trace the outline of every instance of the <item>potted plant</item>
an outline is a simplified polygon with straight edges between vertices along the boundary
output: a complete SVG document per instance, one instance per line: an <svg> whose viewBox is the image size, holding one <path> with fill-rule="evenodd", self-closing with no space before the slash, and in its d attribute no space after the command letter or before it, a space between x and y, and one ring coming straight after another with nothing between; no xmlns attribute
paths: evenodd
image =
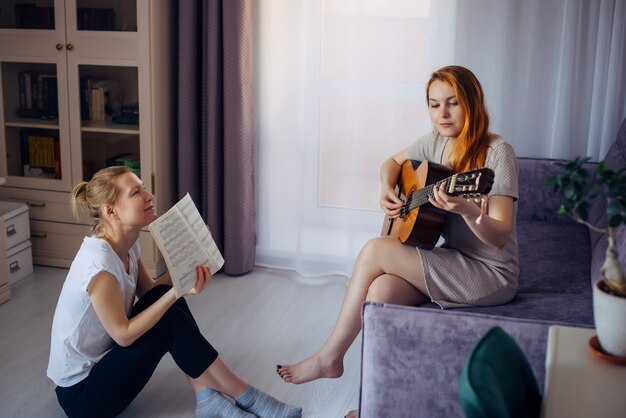
<svg viewBox="0 0 626 418"><path fill-rule="evenodd" d="M563 163L557 163L562 169L557 175L548 180L547 185L552 185L562 196L562 203L559 209L559 215L567 215L597 232L607 234L608 242L604 263L601 268L601 278L594 283L593 294L594 318L599 341L602 348L611 355L626 358L626 328L623 321L626 316L626 271L619 258L616 246L616 233L620 225L626 225L626 165L616 171L609 169L603 161L599 163L597 176L592 180L584 165L591 159L578 157L575 160ZM588 218L591 202L601 197L606 200L607 225L593 225Z"/></svg>

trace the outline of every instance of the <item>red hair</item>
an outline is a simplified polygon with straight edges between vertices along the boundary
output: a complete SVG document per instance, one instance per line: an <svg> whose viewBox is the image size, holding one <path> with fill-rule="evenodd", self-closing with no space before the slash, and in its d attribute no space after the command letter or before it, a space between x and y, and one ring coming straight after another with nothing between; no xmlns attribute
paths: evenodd
<svg viewBox="0 0 626 418"><path fill-rule="evenodd" d="M429 99L429 88L436 79L451 84L465 117L464 125L455 142L451 153L452 169L457 172L465 171L485 166L487 149L489 145L489 135L488 131L489 117L484 100L484 94L479 81L469 69L459 66L445 66L432 73L431 77L426 86L426 98L427 104Z"/></svg>

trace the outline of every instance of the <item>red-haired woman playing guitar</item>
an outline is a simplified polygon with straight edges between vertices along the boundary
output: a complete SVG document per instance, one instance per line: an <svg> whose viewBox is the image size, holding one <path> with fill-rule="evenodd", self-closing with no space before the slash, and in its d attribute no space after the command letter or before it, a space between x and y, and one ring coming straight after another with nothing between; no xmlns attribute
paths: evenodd
<svg viewBox="0 0 626 418"><path fill-rule="evenodd" d="M430 204L448 213L443 229L444 244L431 250L404 245L397 237L381 236L368 241L358 256L336 324L330 335L317 353L295 364L277 366L277 372L287 382L302 383L321 378L337 378L343 374L343 357L358 334L361 326L361 305L366 300L404 305L416 305L432 301L444 308L496 305L506 303L514 297L517 289L518 267L515 225L518 191L517 166L514 151L502 138L488 131L489 121L481 85L470 70L459 66L447 66L434 72L426 85L426 98L434 130L386 160L381 169L382 187L380 205L388 218L395 219L400 215L404 203L395 190L403 164L410 159L437 163L459 172L487 167L496 174L489 196L489 204L483 199L482 204L446 193L446 182L434 187L428 199Z"/></svg>

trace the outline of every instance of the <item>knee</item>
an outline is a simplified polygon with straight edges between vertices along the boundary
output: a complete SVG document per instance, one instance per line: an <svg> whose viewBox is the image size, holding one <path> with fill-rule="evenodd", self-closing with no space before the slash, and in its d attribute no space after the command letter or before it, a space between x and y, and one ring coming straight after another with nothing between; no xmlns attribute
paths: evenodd
<svg viewBox="0 0 626 418"><path fill-rule="evenodd" d="M389 259L393 256L394 251L397 251L397 245L401 245L400 241L393 237L379 237L368 240L361 250L357 259L357 266L362 267L384 268Z"/></svg>
<svg viewBox="0 0 626 418"><path fill-rule="evenodd" d="M369 288L366 296L366 300L368 301L380 303L386 303L390 302L392 294L392 290L390 285L386 281L377 279L373 281Z"/></svg>
<svg viewBox="0 0 626 418"><path fill-rule="evenodd" d="M359 259L364 260L371 260L384 255L387 250L392 244L391 240L387 239L390 237L376 237L368 240L361 250L359 255Z"/></svg>

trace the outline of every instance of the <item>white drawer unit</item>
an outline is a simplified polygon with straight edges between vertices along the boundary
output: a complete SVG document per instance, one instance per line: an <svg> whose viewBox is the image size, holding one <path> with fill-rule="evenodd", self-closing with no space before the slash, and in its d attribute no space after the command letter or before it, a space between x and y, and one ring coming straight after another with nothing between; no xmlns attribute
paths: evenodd
<svg viewBox="0 0 626 418"><path fill-rule="evenodd" d="M30 238L30 230L29 223L28 206L24 203L0 201L0 214L4 220L4 225L6 240L6 250Z"/></svg>
<svg viewBox="0 0 626 418"><path fill-rule="evenodd" d="M27 240L7 250L6 259L6 264L8 281L12 285L32 273L33 273L33 264L31 244L30 240Z"/></svg>
<svg viewBox="0 0 626 418"><path fill-rule="evenodd" d="M32 250L31 250L29 214L28 206L24 203L11 201L0 201L0 304L10 298L10 286L33 272Z"/></svg>

